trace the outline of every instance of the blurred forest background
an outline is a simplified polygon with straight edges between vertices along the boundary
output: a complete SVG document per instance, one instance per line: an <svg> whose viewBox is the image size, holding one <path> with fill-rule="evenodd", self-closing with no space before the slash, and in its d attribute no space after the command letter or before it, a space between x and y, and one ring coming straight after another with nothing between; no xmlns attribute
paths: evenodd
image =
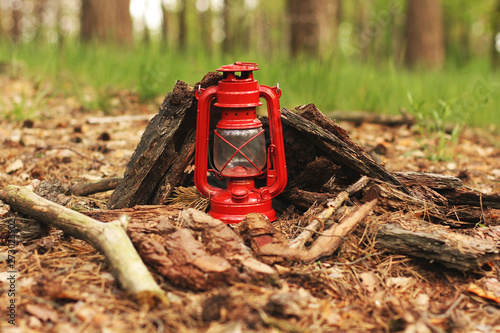
<svg viewBox="0 0 500 333"><path fill-rule="evenodd" d="M146 102L168 93L178 78L194 85L207 72L234 61L258 62L261 69L256 75L261 84L273 85L278 81L283 89L282 105L290 107L313 102L325 113L335 110L364 110L396 114L402 108L422 118L480 125L500 124L500 114L497 109L500 104L500 0L272 0L0 0L0 59L4 71L13 76L28 75L41 82L50 81L58 92L78 96L90 107L106 111L113 89L129 89ZM93 94L83 92L92 87Z"/></svg>

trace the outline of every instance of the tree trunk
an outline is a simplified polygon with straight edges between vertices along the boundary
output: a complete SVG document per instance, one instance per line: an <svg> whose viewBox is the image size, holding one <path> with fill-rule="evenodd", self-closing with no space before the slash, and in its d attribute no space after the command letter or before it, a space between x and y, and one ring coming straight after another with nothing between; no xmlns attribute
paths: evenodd
<svg viewBox="0 0 500 333"><path fill-rule="evenodd" d="M289 19L290 39L290 51L293 56L297 56L301 54L317 55L319 51L320 35L320 30L318 18L317 16L319 11L318 7L318 2L315 0L287 0L287 7Z"/></svg>
<svg viewBox="0 0 500 333"><path fill-rule="evenodd" d="M442 12L441 4L439 0L408 0L406 31L406 43L405 64L409 67L413 67L421 65L427 68L434 68L442 66L445 59Z"/></svg>
<svg viewBox="0 0 500 333"><path fill-rule="evenodd" d="M111 41L125 45L132 43L132 22L129 10L129 6L130 0L108 0L104 1L98 0L82 0L81 17L81 36L82 40L87 42L92 40L105 41Z"/></svg>
<svg viewBox="0 0 500 333"><path fill-rule="evenodd" d="M4 41L3 40L6 36L6 32L3 26L3 24L0 24L0 41ZM2 18L4 16L4 12L2 8L2 6L0 6L0 18ZM4 21L2 20L0 20L0 23Z"/></svg>
<svg viewBox="0 0 500 333"><path fill-rule="evenodd" d="M43 34L43 27L44 23L43 20L43 16L45 9L46 4L46 0L37 0L34 4L34 12L33 10L35 29L35 34L34 38L35 42L41 42L44 37ZM58 24L58 34L60 29ZM59 17L59 9L58 10L58 15ZM60 22L58 17L58 22ZM59 8L59 3L58 2L58 6Z"/></svg>
<svg viewBox="0 0 500 333"><path fill-rule="evenodd" d="M187 20L186 15L187 17L188 0L183 0L185 1L180 1L179 3L181 7L179 11L178 18L179 22L178 43L178 47L180 51L184 51L186 50L187 42Z"/></svg>
<svg viewBox="0 0 500 333"><path fill-rule="evenodd" d="M500 44L500 0L497 0L493 11L491 20L492 24L492 34L491 53L491 57L492 67L498 70L500 67L500 49L496 46Z"/></svg>
<svg viewBox="0 0 500 333"><path fill-rule="evenodd" d="M317 0L319 5L316 7L319 32L319 51L322 56L326 56L335 51L337 41L337 36L339 21L340 0Z"/></svg>
<svg viewBox="0 0 500 333"><path fill-rule="evenodd" d="M354 46L362 59L366 61L368 57L369 52L369 48L372 38L371 33L368 33L368 26L370 11L372 11L371 4L365 2L361 0L355 1L355 6L359 9L357 9L354 21Z"/></svg>
<svg viewBox="0 0 500 333"><path fill-rule="evenodd" d="M23 12L22 9L23 5L23 1L14 1L12 4L12 26L10 32L11 37L12 39L15 43L20 42L22 33L22 27L21 25Z"/></svg>
<svg viewBox="0 0 500 333"><path fill-rule="evenodd" d="M212 21L212 14L210 2L207 1L207 6L206 10L198 10L199 32L199 37L201 38L200 42L203 46L206 51L210 54L212 53L212 29L211 25Z"/></svg>
<svg viewBox="0 0 500 333"><path fill-rule="evenodd" d="M165 50L168 44L168 11L164 3L165 2L161 2L162 17L163 19L161 29L162 42L162 46Z"/></svg>
<svg viewBox="0 0 500 333"><path fill-rule="evenodd" d="M232 38L231 27L229 22L230 20L230 5L228 0L224 0L223 4L222 15L223 22L224 38L222 42L222 48L223 52L230 52L232 48L233 44Z"/></svg>

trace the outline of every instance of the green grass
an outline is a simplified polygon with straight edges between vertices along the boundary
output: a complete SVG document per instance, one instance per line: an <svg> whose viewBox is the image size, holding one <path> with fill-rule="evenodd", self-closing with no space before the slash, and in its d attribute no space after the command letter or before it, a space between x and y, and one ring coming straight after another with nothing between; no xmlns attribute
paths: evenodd
<svg viewBox="0 0 500 333"><path fill-rule="evenodd" d="M273 86L278 82L283 91L281 105L289 108L308 103L314 103L325 113L336 110L366 110L376 112L397 114L401 108L418 113L420 117L433 120L436 116L435 112L443 102L448 108L446 121L479 125L500 124L500 113L497 109L500 104L500 76L492 73L487 61L476 59L461 67L451 64L439 71L411 71L400 68L389 61L382 63L363 63L346 59L341 55L325 61L299 59L293 60L287 57L270 57L264 52L238 55L220 54L207 55L201 49L183 54L156 46L124 49L108 45L86 46L70 41L61 51L55 46L32 44L15 46L4 42L0 44L0 61L14 64L22 64L23 74L39 79L52 81L57 92L78 97L91 109L105 109L109 107L108 100L110 91L123 88L134 90L144 101L170 92L177 79L193 84L200 80L206 73L226 64L239 60L258 62L261 68L255 75L261 84ZM89 101L83 92L89 85L95 92ZM407 98L412 95L413 103ZM419 104L418 111L413 107Z"/></svg>

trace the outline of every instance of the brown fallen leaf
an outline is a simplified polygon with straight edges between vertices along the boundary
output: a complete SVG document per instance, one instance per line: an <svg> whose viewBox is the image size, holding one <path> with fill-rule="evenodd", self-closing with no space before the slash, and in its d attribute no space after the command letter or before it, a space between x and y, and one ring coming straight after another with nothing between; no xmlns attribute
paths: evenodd
<svg viewBox="0 0 500 333"><path fill-rule="evenodd" d="M479 284L474 283L470 283L466 290L482 298L490 300L500 304L500 283L498 279L494 278L483 278L477 283Z"/></svg>
<svg viewBox="0 0 500 333"><path fill-rule="evenodd" d="M26 307L26 312L27 312L36 317L42 321L45 322L50 320L51 322L56 323L58 320L58 316L56 311L52 309L49 309L47 306L35 304L27 304Z"/></svg>

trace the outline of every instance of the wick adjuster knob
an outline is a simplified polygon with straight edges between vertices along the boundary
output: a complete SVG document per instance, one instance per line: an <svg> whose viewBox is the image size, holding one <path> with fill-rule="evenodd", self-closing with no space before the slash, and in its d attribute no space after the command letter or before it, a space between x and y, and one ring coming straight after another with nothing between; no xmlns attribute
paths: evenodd
<svg viewBox="0 0 500 333"><path fill-rule="evenodd" d="M242 186L236 186L231 189L231 191L232 199L237 202L242 202L246 200L248 196L248 191L249 191L246 187Z"/></svg>

